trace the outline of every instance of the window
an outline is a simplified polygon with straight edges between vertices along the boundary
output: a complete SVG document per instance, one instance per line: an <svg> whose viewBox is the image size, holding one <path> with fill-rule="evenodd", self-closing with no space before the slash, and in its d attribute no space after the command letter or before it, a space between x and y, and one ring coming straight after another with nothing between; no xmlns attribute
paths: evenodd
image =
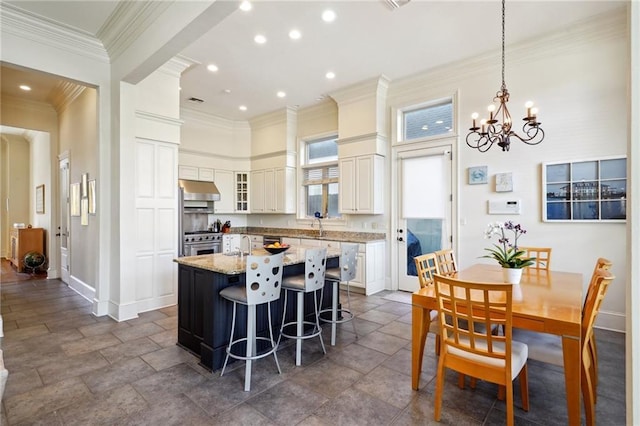
<svg viewBox="0 0 640 426"><path fill-rule="evenodd" d="M302 184L305 190L306 210L305 215L313 219L315 212L319 212L325 217L341 217L338 206L338 181L339 175L337 137L332 137L305 142L305 155L302 167L303 171Z"/></svg>
<svg viewBox="0 0 640 426"><path fill-rule="evenodd" d="M626 157L617 157L597 160L557 163L547 163L543 165L544 176L543 213L545 221L626 221L626 188L627 184L626 169Z"/></svg>
<svg viewBox="0 0 640 426"><path fill-rule="evenodd" d="M451 98L446 100L421 106L416 108L407 109L402 112L402 130L403 128L402 140L407 141L426 138L441 135L445 135L453 131L453 103Z"/></svg>

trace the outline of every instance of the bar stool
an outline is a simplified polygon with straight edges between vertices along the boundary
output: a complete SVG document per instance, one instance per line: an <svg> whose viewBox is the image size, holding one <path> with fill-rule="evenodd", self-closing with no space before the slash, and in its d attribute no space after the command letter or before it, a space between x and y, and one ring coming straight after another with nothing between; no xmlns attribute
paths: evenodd
<svg viewBox="0 0 640 426"><path fill-rule="evenodd" d="M296 365L300 367L301 361L302 341L311 338L318 336L324 353L327 354L321 334L322 330L319 321L317 298L316 297L317 291L322 291L325 283L326 259L326 248L322 248L312 249L310 248L305 250L305 274L284 277L282 286L285 291L284 309L279 341L282 336L292 339L296 339ZM290 291L296 293L297 303L296 321L285 323L287 304L287 296ZM313 293L314 312L315 322L304 321L304 296L308 293ZM285 327L288 327L296 325L296 335L284 332ZM305 325L313 325L312 331L305 334L304 329Z"/></svg>
<svg viewBox="0 0 640 426"><path fill-rule="evenodd" d="M349 282L355 278L357 267L357 262L358 244L342 243L341 247L340 264L338 268L330 268L326 270L325 279L332 282L332 304L331 308L320 310L320 320L327 323L331 323L331 345L335 346L337 324L351 321L356 338L358 337L355 325L354 316L350 307L350 289ZM347 309L342 308L338 310L338 296L339 286L341 282L346 282L347 302ZM321 314L331 312L331 319L323 318ZM343 319L338 319L339 315ZM322 300L320 304L322 307Z"/></svg>
<svg viewBox="0 0 640 426"><path fill-rule="evenodd" d="M247 256L245 279L245 284L227 287L220 291L219 295L233 303L233 311L230 340L226 350L226 355L221 374L223 376L229 357L245 360L245 381L244 390L249 392L250 388L252 361L273 354L279 373L281 372L276 352L277 345L273 338L273 334L271 318L271 302L279 299L281 290L284 253L270 256ZM256 336L256 306L267 303L269 338ZM247 305L246 338L234 339L236 313L238 304ZM232 346L246 341L246 351L244 356L232 353ZM262 353L257 353L257 340L270 341L270 348Z"/></svg>

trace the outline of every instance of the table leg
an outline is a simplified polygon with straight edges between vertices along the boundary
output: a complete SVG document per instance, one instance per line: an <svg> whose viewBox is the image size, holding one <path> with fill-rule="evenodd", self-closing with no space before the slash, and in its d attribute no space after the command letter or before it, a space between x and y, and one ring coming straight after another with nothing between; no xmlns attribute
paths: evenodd
<svg viewBox="0 0 640 426"><path fill-rule="evenodd" d="M580 425L581 421L580 396L580 341L579 337L571 336L562 336L563 352L563 358L565 378L565 386L567 402L568 418L569 425Z"/></svg>
<svg viewBox="0 0 640 426"><path fill-rule="evenodd" d="M412 387L415 391L419 389L419 382L426 339L429 327L430 319L429 310L414 305L412 309Z"/></svg>

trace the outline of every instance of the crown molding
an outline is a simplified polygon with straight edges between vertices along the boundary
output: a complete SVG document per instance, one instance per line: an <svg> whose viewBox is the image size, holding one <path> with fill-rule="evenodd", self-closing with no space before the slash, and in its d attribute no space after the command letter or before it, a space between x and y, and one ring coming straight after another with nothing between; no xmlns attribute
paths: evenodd
<svg viewBox="0 0 640 426"><path fill-rule="evenodd" d="M297 107L292 107L288 106L253 118L248 121L252 129L258 129L276 124L281 124L283 123L288 125L290 119L295 119L297 116Z"/></svg>
<svg viewBox="0 0 640 426"><path fill-rule="evenodd" d="M336 102L332 98L327 98L318 103L311 106L305 107L298 110L298 118L302 119L305 117L311 117L313 118L333 116L338 117L338 110Z"/></svg>
<svg viewBox="0 0 640 426"><path fill-rule="evenodd" d="M178 148L179 154L183 154L194 155L201 157L205 157L233 161L250 161L252 157L238 157L226 155L221 155L221 154L204 151L190 149Z"/></svg>
<svg viewBox="0 0 640 426"><path fill-rule="evenodd" d="M120 1L114 10L102 26L97 32L97 36L103 43L112 61L115 61L122 53L126 51L137 38L141 36L156 19L172 5L173 1Z"/></svg>
<svg viewBox="0 0 640 426"><path fill-rule="evenodd" d="M389 86L390 80L385 75L381 75L378 77L360 82L329 94L339 105L342 105L374 97L385 96Z"/></svg>
<svg viewBox="0 0 640 426"><path fill-rule="evenodd" d="M240 121L232 120L215 115L189 108L185 107L180 108L181 117L186 121L195 122L213 127L221 128L226 130L245 129L250 129L249 122L247 121Z"/></svg>
<svg viewBox="0 0 640 426"><path fill-rule="evenodd" d="M59 81L56 85L47 98L47 99L55 109L58 114L64 111L86 88L85 86L65 81Z"/></svg>
<svg viewBox="0 0 640 426"><path fill-rule="evenodd" d="M109 64L109 57L101 41L89 33L41 16L37 15L5 2L0 2L0 26L4 32L45 45L54 47L75 54Z"/></svg>
<svg viewBox="0 0 640 426"><path fill-rule="evenodd" d="M592 49L594 42L619 38L628 35L627 8L625 6L603 14L583 20L561 30L515 44L507 45L505 49L507 65L527 63L542 58L561 55L567 52L574 52L578 49ZM493 71L500 66L501 54L500 50L494 50L473 57L450 63L422 72L410 76L395 80L391 83L393 98L404 98L415 93L416 87L433 88L441 88L450 85L457 85L459 81L479 74ZM499 83L498 74L496 74L496 83Z"/></svg>
<svg viewBox="0 0 640 426"><path fill-rule="evenodd" d="M337 144L340 145L351 143L360 142L367 142L373 140L379 140L383 142L388 142L388 137L384 135L377 132L372 133L364 134L360 135L337 139Z"/></svg>
<svg viewBox="0 0 640 426"><path fill-rule="evenodd" d="M187 69L194 65L199 64L199 62L180 55L176 55L158 69L158 71L171 76L175 77L180 78L182 73Z"/></svg>
<svg viewBox="0 0 640 426"><path fill-rule="evenodd" d="M136 110L135 113L136 117L142 119L150 121L154 121L159 123L171 125L180 127L184 122L183 120L161 115L139 110Z"/></svg>

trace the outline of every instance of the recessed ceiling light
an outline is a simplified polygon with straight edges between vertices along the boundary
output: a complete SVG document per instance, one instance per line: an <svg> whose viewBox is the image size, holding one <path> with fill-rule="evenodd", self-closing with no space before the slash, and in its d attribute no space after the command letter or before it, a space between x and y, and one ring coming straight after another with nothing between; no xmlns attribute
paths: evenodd
<svg viewBox="0 0 640 426"><path fill-rule="evenodd" d="M230 94L232 92L231 89L225 89L222 91L226 94Z"/></svg>
<svg viewBox="0 0 640 426"><path fill-rule="evenodd" d="M332 22L335 20L336 16L335 12L332 10L325 10L322 14L322 19L326 22Z"/></svg>
<svg viewBox="0 0 640 426"><path fill-rule="evenodd" d="M214 64L209 64L207 67L208 70L212 72L216 72L220 69Z"/></svg>
<svg viewBox="0 0 640 426"><path fill-rule="evenodd" d="M239 110L242 111L247 111L247 107L245 105L241 105L240 107L239 105Z"/></svg>
<svg viewBox="0 0 640 426"><path fill-rule="evenodd" d="M278 90L277 95L279 98L283 98L286 97L286 93L283 91L279 91Z"/></svg>
<svg viewBox="0 0 640 426"><path fill-rule="evenodd" d="M429 125L423 125L421 129L426 131L427 130L429 129L428 126Z"/></svg>
<svg viewBox="0 0 640 426"><path fill-rule="evenodd" d="M443 120L438 120L434 123L439 124L443 124Z"/></svg>
<svg viewBox="0 0 640 426"><path fill-rule="evenodd" d="M20 85L19 88L24 91L31 91L31 87L27 85Z"/></svg>
<svg viewBox="0 0 640 426"><path fill-rule="evenodd" d="M267 40L265 36L261 34L259 34L254 37L254 41L259 44L263 44L266 43Z"/></svg>
<svg viewBox="0 0 640 426"><path fill-rule="evenodd" d="M250 11L252 8L252 3L246 0L244 1L242 1L239 7L239 9L245 12Z"/></svg>
<svg viewBox="0 0 640 426"><path fill-rule="evenodd" d="M336 75L335 74L334 72L330 71L328 72L327 72L325 76L326 76L327 79L334 79Z"/></svg>
<svg viewBox="0 0 640 426"><path fill-rule="evenodd" d="M300 39L301 37L301 33L300 31L296 29L292 29L289 33L289 37L294 40Z"/></svg>

